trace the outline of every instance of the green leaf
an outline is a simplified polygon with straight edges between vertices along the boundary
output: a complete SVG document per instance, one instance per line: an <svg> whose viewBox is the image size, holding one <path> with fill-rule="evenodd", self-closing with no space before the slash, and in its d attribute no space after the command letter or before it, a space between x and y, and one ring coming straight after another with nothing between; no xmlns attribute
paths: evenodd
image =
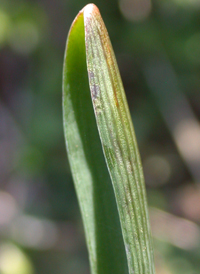
<svg viewBox="0 0 200 274"><path fill-rule="evenodd" d="M128 273L126 258L117 209L111 182L106 165L97 128L90 93L86 63L86 53L85 49L83 11L81 11L73 23L67 41L67 47L64 65L63 84L63 100L64 122L65 135L67 144L68 155L83 219L86 236L87 244L89 250L90 262L92 273L103 273L107 274L114 273L119 274L124 273Z"/></svg>
<svg viewBox="0 0 200 274"><path fill-rule="evenodd" d="M68 36L64 65L63 80L63 98L64 128L69 160L83 219L90 259L90 263L93 274L129 273L142 274L154 274L154 265L145 188L142 167L133 127L117 65L108 34L98 9L95 5L89 4L78 14L73 23Z"/></svg>

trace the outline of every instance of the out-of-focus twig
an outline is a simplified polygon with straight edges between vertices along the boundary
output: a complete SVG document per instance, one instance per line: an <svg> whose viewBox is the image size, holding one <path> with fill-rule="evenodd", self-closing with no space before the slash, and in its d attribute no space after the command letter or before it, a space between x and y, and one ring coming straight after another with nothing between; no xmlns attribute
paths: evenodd
<svg viewBox="0 0 200 274"><path fill-rule="evenodd" d="M144 73L148 84L150 89L155 97L161 112L173 138L177 147L189 170L193 178L196 182L200 182L200 125L191 107L189 102L179 86L178 80L175 72L172 66L168 60L165 57L153 58L144 64Z"/></svg>
<svg viewBox="0 0 200 274"><path fill-rule="evenodd" d="M181 218L174 215L158 209L156 208L151 207L150 210L150 216L152 231L153 236L159 240L163 240L172 244L178 247L186 250L190 250L194 249L199 248L199 244L200 232L199 226L195 223L190 221L187 219Z"/></svg>
<svg viewBox="0 0 200 274"><path fill-rule="evenodd" d="M24 135L20 127L15 120L12 114L6 105L0 100L0 186L2 187L3 182L6 181L13 171L13 165L14 155L16 151L19 146L26 143L26 140Z"/></svg>

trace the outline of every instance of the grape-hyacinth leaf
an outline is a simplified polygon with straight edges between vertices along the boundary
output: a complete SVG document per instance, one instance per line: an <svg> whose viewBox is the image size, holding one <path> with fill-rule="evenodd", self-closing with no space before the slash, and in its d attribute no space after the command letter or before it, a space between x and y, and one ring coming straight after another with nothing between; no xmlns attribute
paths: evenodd
<svg viewBox="0 0 200 274"><path fill-rule="evenodd" d="M97 7L93 4L89 4L79 12L72 25L68 36L64 63L63 82L63 96L64 128L69 160L72 172L83 220L89 255L92 274L154 274L154 264L145 187L142 167L133 127L123 87L115 57L107 31Z"/></svg>

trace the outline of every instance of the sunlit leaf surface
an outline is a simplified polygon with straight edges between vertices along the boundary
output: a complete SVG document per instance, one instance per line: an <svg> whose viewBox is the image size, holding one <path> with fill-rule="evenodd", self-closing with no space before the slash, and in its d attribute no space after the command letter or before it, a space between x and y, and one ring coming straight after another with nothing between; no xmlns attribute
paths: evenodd
<svg viewBox="0 0 200 274"><path fill-rule="evenodd" d="M64 125L68 154L81 210L85 229L92 273L128 273L127 264L130 273L141 274L150 274L154 273L153 255L148 216L148 212L143 174L140 158L130 115L128 108L124 91L117 65L108 34L98 9L95 5L91 4L85 7L78 15L73 23L69 33L64 64L63 85L63 97Z"/></svg>

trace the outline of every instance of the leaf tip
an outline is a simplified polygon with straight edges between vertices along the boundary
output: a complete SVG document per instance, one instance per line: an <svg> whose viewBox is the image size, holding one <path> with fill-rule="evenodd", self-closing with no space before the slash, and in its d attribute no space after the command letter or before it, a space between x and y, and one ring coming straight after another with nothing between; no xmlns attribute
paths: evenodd
<svg viewBox="0 0 200 274"><path fill-rule="evenodd" d="M98 14L100 13L98 8L95 4L91 3L89 4L88 4L83 8L84 14L85 17L87 18L91 16L91 15Z"/></svg>

